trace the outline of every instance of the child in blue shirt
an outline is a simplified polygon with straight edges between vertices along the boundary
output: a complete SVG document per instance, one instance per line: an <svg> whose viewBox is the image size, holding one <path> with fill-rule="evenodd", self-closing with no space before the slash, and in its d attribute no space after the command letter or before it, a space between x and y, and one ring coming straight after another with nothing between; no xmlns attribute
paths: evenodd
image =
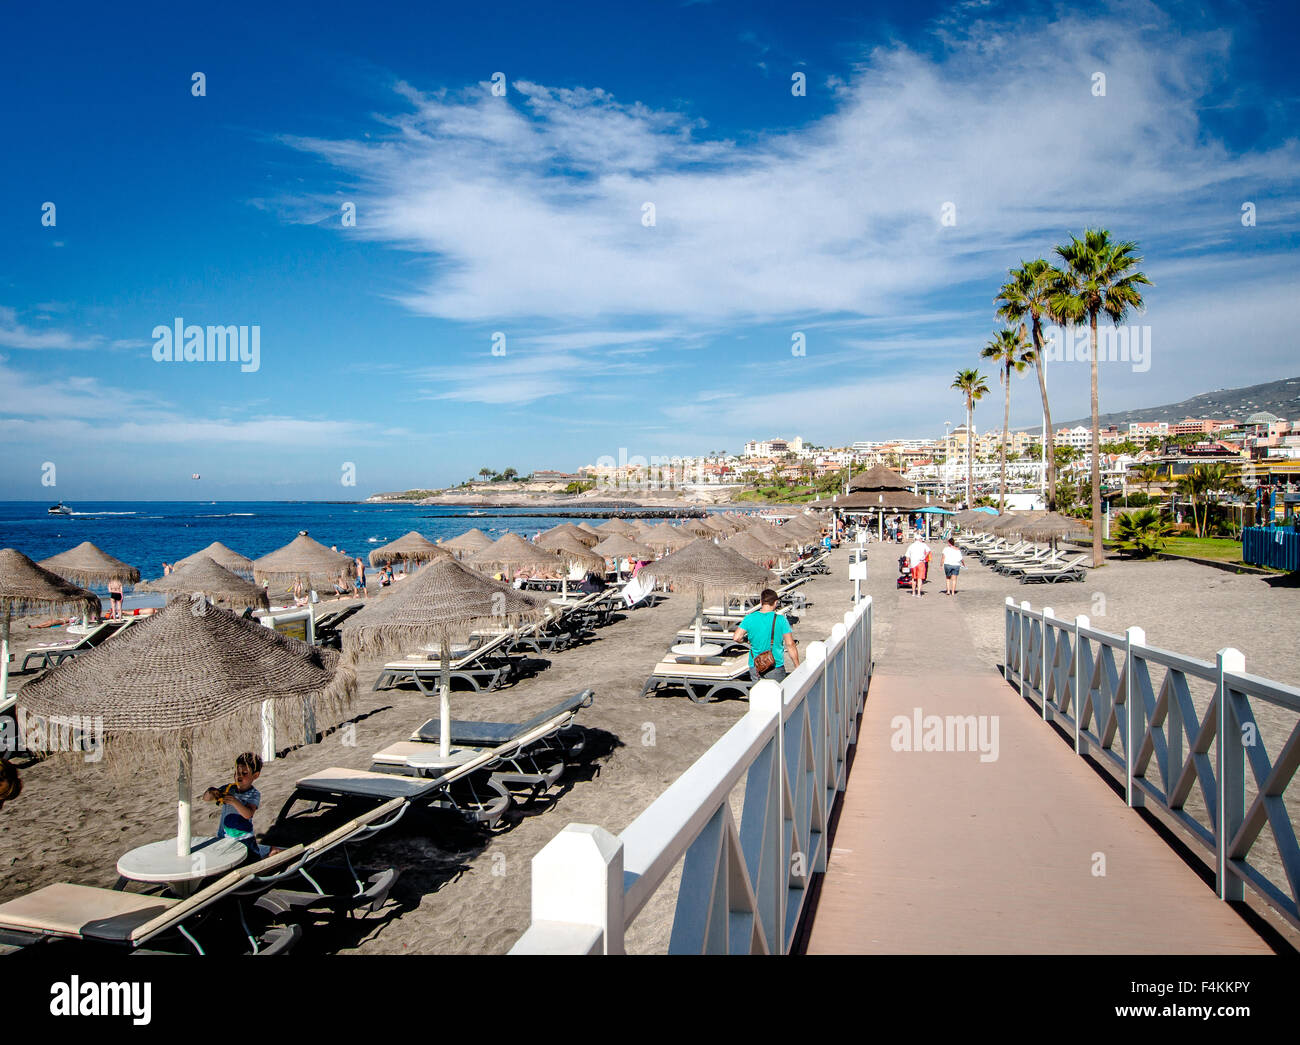
<svg viewBox="0 0 1300 1045"><path fill-rule="evenodd" d="M262 759L255 752L245 752L236 758L234 782L221 788L208 788L202 796L204 800L215 802L221 806L221 814L216 836L239 839L246 844L255 858L265 857L273 851L268 846L259 845L255 839L252 820L261 802L260 793L254 784L262 768Z"/></svg>

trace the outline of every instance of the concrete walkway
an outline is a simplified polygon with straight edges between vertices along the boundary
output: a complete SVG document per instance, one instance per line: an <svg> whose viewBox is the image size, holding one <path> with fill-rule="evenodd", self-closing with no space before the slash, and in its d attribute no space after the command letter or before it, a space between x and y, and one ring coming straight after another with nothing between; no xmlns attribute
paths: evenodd
<svg viewBox="0 0 1300 1045"><path fill-rule="evenodd" d="M854 764L807 948L807 953L1273 953L1256 934L1062 739L1001 677L994 664L978 662L962 613L962 598L945 596L941 576L926 585L926 596L877 595L877 617L891 617L889 648L872 679ZM982 761L979 750L921 750L924 738L907 737L900 721L915 722L918 708L923 716L983 716L985 749L991 757L996 736L996 760ZM916 750L893 749L914 739Z"/></svg>

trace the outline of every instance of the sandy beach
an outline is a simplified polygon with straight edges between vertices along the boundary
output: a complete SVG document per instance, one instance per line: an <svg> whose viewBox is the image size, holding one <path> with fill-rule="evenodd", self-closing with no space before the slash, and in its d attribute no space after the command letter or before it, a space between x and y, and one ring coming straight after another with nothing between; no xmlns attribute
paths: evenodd
<svg viewBox="0 0 1300 1045"><path fill-rule="evenodd" d="M636 609L597 633L593 642L552 655L534 674L493 694L453 693L456 717L518 721L586 687L595 690L595 704L578 718L590 735L586 755L548 799L509 816L505 830L490 836L458 825L445 816L411 816L360 853L367 867L398 866L402 875L384 912L337 927L309 932L299 946L300 953L503 953L529 924L530 858L568 823L598 824L615 833L624 828L746 711L747 703L735 699L698 707L683 696L641 699L643 680L693 612L693 598L677 594L656 607ZM1300 681L1300 587L1252 575L1237 575L1192 563L1110 561L1080 584L1025 586L972 562L960 577L958 595L983 660L1001 662L1003 599L1008 595L1052 608L1062 617L1087 612L1097 627L1118 633L1133 623L1145 627L1150 644L1212 661L1215 649L1231 644L1244 652L1248 670L1295 686ZM164 838L175 831L173 777L109 780L107 773L94 767L72 773L59 761L22 765L26 789L0 818L0 901L61 880L110 887L117 857L141 842ZM367 768L373 751L402 738L437 710L414 688L372 692L378 662L362 665L358 698L348 720L353 729L332 731L317 745L292 747L262 772L259 830L265 832L298 777L329 766ZM795 628L803 648L826 635L849 607L847 547L833 553L833 572L805 585L811 605ZM893 587L899 547L871 545L868 590L876 600L874 643L877 665L888 662L898 599L911 597ZM628 932L629 952L664 951L671 927L674 875ZM216 783L227 779L231 752L205 752L195 759L195 781ZM31 631L25 623L15 626L16 661L29 643L50 640L48 631ZM216 820L209 806L196 810L196 834L209 830ZM937 569L926 588L926 599L946 599Z"/></svg>
<svg viewBox="0 0 1300 1045"><path fill-rule="evenodd" d="M374 953L499 953L507 950L528 925L530 857L569 822L594 823L616 832L626 826L745 711L747 703L733 699L697 706L681 694L641 699L642 683L694 612L694 596L674 595L654 607L638 608L595 632L595 640L531 664L536 673L494 693L453 692L452 709L457 718L521 721L584 688L595 690L595 703L577 719L590 733L584 764L574 767L545 801L507 816L507 829L491 836L461 826L447 815L412 816L361 851L363 865L400 867L401 877L385 912L334 930L308 933L299 950ZM27 766L19 759L26 789L0 819L0 901L60 880L111 887L118 856L140 843L175 835L175 777L118 779L97 766L70 771L67 763L51 761ZM412 687L372 692L378 661L361 665L357 700L349 717L353 730L333 730L317 745L293 747L264 769L257 783L264 799L256 827L265 833L298 778L327 767L369 768L372 753L408 734L437 711L436 703ZM842 570L812 579L805 587L811 604L795 628L802 645L825 636L849 606ZM673 897L669 894L644 915L637 929L646 933L645 950L666 944ZM194 780L214 784L228 780L234 751L196 754ZM49 631L29 629L24 622L14 627L16 664L29 644L50 641ZM215 827L213 807L196 803L195 834ZM15 676L16 687L36 676Z"/></svg>

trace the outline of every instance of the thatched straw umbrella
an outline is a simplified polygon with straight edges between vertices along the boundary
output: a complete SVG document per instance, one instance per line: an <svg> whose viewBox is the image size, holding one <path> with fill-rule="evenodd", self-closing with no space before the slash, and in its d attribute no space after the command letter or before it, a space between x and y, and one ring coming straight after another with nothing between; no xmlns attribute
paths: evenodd
<svg viewBox="0 0 1300 1045"><path fill-rule="evenodd" d="M1022 533L1024 527L1033 521L1040 519L1047 512L1039 511L1023 511L1019 512L1009 512L995 520L990 529L995 535L1006 536Z"/></svg>
<svg viewBox="0 0 1300 1045"><path fill-rule="evenodd" d="M775 527L765 523L760 523L741 532L745 535L775 550L779 550L783 548L788 538L784 538Z"/></svg>
<svg viewBox="0 0 1300 1045"><path fill-rule="evenodd" d="M489 547L494 543L492 538L477 528L473 528L466 532L448 540L440 542L439 546L450 551L459 559L464 559L479 551Z"/></svg>
<svg viewBox="0 0 1300 1045"><path fill-rule="evenodd" d="M549 603L524 593L453 560L442 560L429 564L403 583L402 590L381 602L370 604L341 626L344 652L354 661L362 657L405 653L412 645L437 641L440 646L440 756L446 759L450 750L450 648L454 641L466 641L475 631L488 627L510 627L542 618L549 610Z"/></svg>
<svg viewBox="0 0 1300 1045"><path fill-rule="evenodd" d="M706 593L723 598L738 591L760 589L768 586L775 580L769 571L751 562L734 550L719 546L706 539L701 539L645 568L645 572L652 575L656 582L670 582L696 592L695 647L700 648L703 602Z"/></svg>
<svg viewBox="0 0 1300 1045"><path fill-rule="evenodd" d="M343 708L355 695L356 681L352 668L340 665L338 653L294 639L205 602L198 613L190 602L178 600L106 643L56 667L24 688L23 699L28 713L52 722L80 722L92 716L108 738L102 751L108 760L135 772L143 761L155 766L165 758L179 765L177 856L189 858L193 752L196 746L210 745L237 752L254 746L264 721L276 711L304 712L313 701Z"/></svg>
<svg viewBox="0 0 1300 1045"><path fill-rule="evenodd" d="M208 557L204 556L197 559L191 559L163 577L139 585L137 590L165 594L171 599L199 594L216 603L224 603L233 609L243 610L248 607L269 609L269 600L265 589L237 575Z"/></svg>
<svg viewBox="0 0 1300 1045"><path fill-rule="evenodd" d="M78 609L87 614L99 614L100 598L87 590L40 566L21 553L11 548L0 550L0 710L4 709L7 701L10 625L12 616L35 611L56 611L68 609Z"/></svg>
<svg viewBox="0 0 1300 1045"><path fill-rule="evenodd" d="M972 510L972 516L966 527L976 532L990 532L993 526L1007 517L976 510Z"/></svg>
<svg viewBox="0 0 1300 1045"><path fill-rule="evenodd" d="M623 559L653 561L655 553L653 549L634 538L617 534L605 538L591 549L593 553L615 561L617 575L621 580L621 571L618 567L619 561Z"/></svg>
<svg viewBox="0 0 1300 1045"><path fill-rule="evenodd" d="M253 560L229 548L220 542L214 542L205 548L173 563L173 570L208 557L227 570L234 573L251 577L253 573Z"/></svg>
<svg viewBox="0 0 1300 1045"><path fill-rule="evenodd" d="M750 561L770 570L782 556L779 551L760 540L754 535L748 532L736 534L726 539L722 544L721 548L733 550Z"/></svg>
<svg viewBox="0 0 1300 1045"><path fill-rule="evenodd" d="M556 554L525 540L516 533L507 533L490 546L468 557L465 562L476 569L483 571L498 569L513 576L517 571L525 569L555 569L560 564Z"/></svg>
<svg viewBox="0 0 1300 1045"><path fill-rule="evenodd" d="M343 570L353 570L354 564L352 558L342 553L334 551L315 540L304 530L289 544L254 561L254 577L260 583L264 581L278 581L289 582L300 580L309 585L319 581L335 580Z"/></svg>
<svg viewBox="0 0 1300 1045"><path fill-rule="evenodd" d="M1045 512L1040 517L1025 524L1021 530L1022 536L1035 541L1044 540L1050 541L1053 561L1055 559L1057 540L1062 537L1075 536L1086 536L1087 531L1080 520L1053 512Z"/></svg>
<svg viewBox="0 0 1300 1045"><path fill-rule="evenodd" d="M676 550L689 544L694 538L679 527L675 527L667 523L661 523L650 530L642 539L643 543L657 552L661 550L668 552Z"/></svg>
<svg viewBox="0 0 1300 1045"><path fill-rule="evenodd" d="M853 476L849 482L849 491L865 490L870 491L899 490L910 490L911 486L900 474L882 465L877 464L864 471Z"/></svg>
<svg viewBox="0 0 1300 1045"><path fill-rule="evenodd" d="M577 528L596 536L599 540L602 535L599 530L586 520L584 520L576 524Z"/></svg>
<svg viewBox="0 0 1300 1045"><path fill-rule="evenodd" d="M606 538L615 533L630 536L636 533L635 529L628 521L615 517L607 520L595 528L600 537Z"/></svg>
<svg viewBox="0 0 1300 1045"><path fill-rule="evenodd" d="M576 565L587 571L603 571L605 567L605 560L584 543L566 534L562 534L551 539L545 549L555 554L568 568ZM567 598L568 593L567 588L569 577L567 568L562 578L561 596Z"/></svg>
<svg viewBox="0 0 1300 1045"><path fill-rule="evenodd" d="M692 537L712 539L720 535L718 529L705 519L699 518L690 518L683 521L678 528Z"/></svg>
<svg viewBox="0 0 1300 1045"><path fill-rule="evenodd" d="M589 548L595 544L601 539L600 535L589 531L571 523L562 523L538 535L534 542L541 546L548 546L550 542L559 537L568 537Z"/></svg>
<svg viewBox="0 0 1300 1045"><path fill-rule="evenodd" d="M371 566L381 566L398 561L421 564L444 558L453 558L453 552L433 543L416 531L411 531L403 536L369 553L369 561Z"/></svg>
<svg viewBox="0 0 1300 1045"><path fill-rule="evenodd" d="M83 542L73 548L41 561L39 566L77 585L106 584L113 581L119 581L125 584L134 584L140 580L140 573L138 569L110 556L90 542Z"/></svg>

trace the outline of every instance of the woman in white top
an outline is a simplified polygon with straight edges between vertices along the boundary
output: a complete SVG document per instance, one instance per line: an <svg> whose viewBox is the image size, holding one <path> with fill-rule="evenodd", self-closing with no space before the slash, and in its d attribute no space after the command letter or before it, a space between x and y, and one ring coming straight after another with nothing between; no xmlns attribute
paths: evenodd
<svg viewBox="0 0 1300 1045"><path fill-rule="evenodd" d="M962 553L955 545L954 541L950 536L942 551L944 572L946 583L946 594L955 595L956 591L955 585L957 576L963 563Z"/></svg>

